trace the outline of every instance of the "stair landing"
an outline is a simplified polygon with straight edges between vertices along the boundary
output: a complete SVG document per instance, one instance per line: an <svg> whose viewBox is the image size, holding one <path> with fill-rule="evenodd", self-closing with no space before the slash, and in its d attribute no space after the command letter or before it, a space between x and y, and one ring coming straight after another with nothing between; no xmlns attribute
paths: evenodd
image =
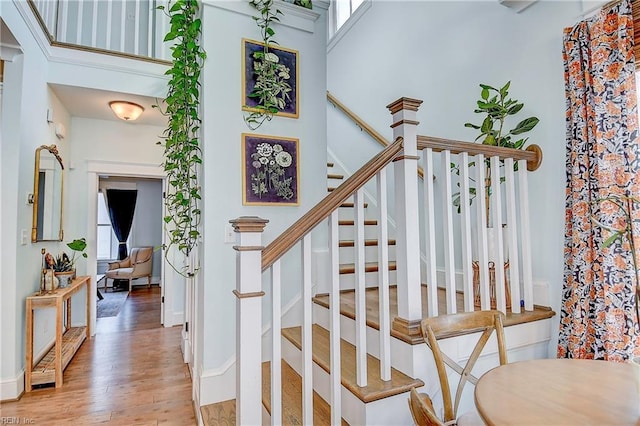
<svg viewBox="0 0 640 426"><path fill-rule="evenodd" d="M535 305L533 311L523 311L519 314L512 313L511 310L507 310L504 326L508 326L546 319L553 317L555 313L551 308ZM368 288L366 291L366 304L367 324L368 326L379 330L380 326L379 319L379 303L378 288ZM355 290L341 290L341 314L347 317L355 320ZM390 319L396 318L398 312L397 301L397 286L390 286ZM410 344L420 344L425 343L423 339L404 334L392 328L391 335ZM329 309L329 294L319 294L312 300L317 304ZM439 288L438 312L446 312L445 290ZM423 318L426 318L428 296L427 295L427 287L424 283L422 286L422 306ZM457 293L457 310L462 313L464 304L464 295L461 293Z"/></svg>

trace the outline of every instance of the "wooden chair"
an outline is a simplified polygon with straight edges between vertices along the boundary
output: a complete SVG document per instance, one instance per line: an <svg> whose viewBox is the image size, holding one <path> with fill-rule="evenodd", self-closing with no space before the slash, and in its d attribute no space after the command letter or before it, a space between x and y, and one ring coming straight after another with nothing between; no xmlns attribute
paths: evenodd
<svg viewBox="0 0 640 426"><path fill-rule="evenodd" d="M425 341L433 353L442 392L444 411L444 418L442 424L450 425L455 424L483 424L478 414L474 412L458 417L458 410L461 397L466 383L471 382L474 386L478 380L471 372L492 333L496 332L498 350L500 365L507 364L507 354L503 326L504 314L495 310L489 311L477 311L446 315L424 319L421 324L422 333ZM472 352L464 366L459 364L441 351L438 340L459 335L471 333L472 332L482 332ZM423 416L428 419L419 424L415 414L414 419L418 425L436 425L432 419L440 421L434 410L428 395L418 393L414 391L411 396L410 405L413 414L416 407L429 412ZM452 401L452 395L447 374L447 366L460 375L455 395L456 400Z"/></svg>
<svg viewBox="0 0 640 426"><path fill-rule="evenodd" d="M410 397L408 401L410 409L414 422L418 426L446 426L435 414L431 398L426 394L417 392L416 388L412 388L410 392Z"/></svg>

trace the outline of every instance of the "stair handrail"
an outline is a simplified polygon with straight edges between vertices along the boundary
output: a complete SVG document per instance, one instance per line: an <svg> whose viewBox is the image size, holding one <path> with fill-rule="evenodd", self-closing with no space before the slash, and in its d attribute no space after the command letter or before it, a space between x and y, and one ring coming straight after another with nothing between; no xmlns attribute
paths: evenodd
<svg viewBox="0 0 640 426"><path fill-rule="evenodd" d="M393 143L377 154L361 168L327 196L269 244L262 251L262 272L269 268L282 256L287 252L300 240L317 226L321 221L325 219L334 211L350 196L363 186L381 170L393 161L396 156L402 149L403 139L399 136Z"/></svg>
<svg viewBox="0 0 640 426"><path fill-rule="evenodd" d="M327 100L341 111L364 131L382 146L386 147L391 144L388 140L367 123L359 116L352 111L341 102L329 91L327 91ZM418 166L418 175L422 180L424 177L424 173L422 168Z"/></svg>
<svg viewBox="0 0 640 426"><path fill-rule="evenodd" d="M429 136L417 135L417 147L419 151L430 147L435 152L447 150L454 154L465 152L471 155L484 154L487 158L497 156L502 159L509 158L516 160L527 160L527 171L534 171L538 169L542 162L543 155L542 150L537 144L531 144L525 150L481 144Z"/></svg>
<svg viewBox="0 0 640 426"><path fill-rule="evenodd" d="M334 105L355 123L364 131L368 134L381 145L385 147L391 144L388 140L374 129L368 124L360 117L352 111L341 102L329 91L327 91L327 97L328 101Z"/></svg>

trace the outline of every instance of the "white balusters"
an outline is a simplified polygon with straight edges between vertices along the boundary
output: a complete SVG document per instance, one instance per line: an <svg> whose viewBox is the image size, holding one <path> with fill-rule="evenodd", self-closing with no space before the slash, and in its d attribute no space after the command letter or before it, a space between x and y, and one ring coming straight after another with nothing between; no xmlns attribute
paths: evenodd
<svg viewBox="0 0 640 426"><path fill-rule="evenodd" d="M271 329L272 343L271 370L271 425L282 425L282 387L281 364L282 355L281 346L281 261L277 260L271 267L271 292L272 302L271 317L272 325Z"/></svg>
<svg viewBox="0 0 640 426"><path fill-rule="evenodd" d="M93 0L92 5L92 11L91 42L90 46L92 47L96 47L97 45L98 17L98 2Z"/></svg>
<svg viewBox="0 0 640 426"><path fill-rule="evenodd" d="M364 194L361 187L354 195L354 220L355 236L354 240L356 285L355 287L356 331L356 381L358 385L362 387L367 386L367 359L366 336L366 307L365 264L364 211Z"/></svg>
<svg viewBox="0 0 640 426"><path fill-rule="evenodd" d="M84 1L83 3L82 1L77 3L77 9L76 32L76 37L75 44L80 45L82 45L83 15L84 5ZM121 21L124 22L124 19Z"/></svg>
<svg viewBox="0 0 640 426"><path fill-rule="evenodd" d="M308 425L313 424L313 391L312 328L312 298L311 249L311 235L307 234L302 240L303 276L302 301L303 307L302 342L302 396L303 424Z"/></svg>
<svg viewBox="0 0 640 426"><path fill-rule="evenodd" d="M424 209L426 217L425 231L426 263L427 303L428 316L433 317L438 315L438 297L437 274L436 246L435 217L434 186L433 181L435 174L433 163L433 152L431 148L423 149L424 188Z"/></svg>
<svg viewBox="0 0 640 426"><path fill-rule="evenodd" d="M112 26L113 6L113 0L107 0L107 13L106 20L107 18L106 35L105 40L106 46L105 44L105 49L110 50L111 48L112 34L111 30Z"/></svg>
<svg viewBox="0 0 640 426"><path fill-rule="evenodd" d="M443 174L442 178L442 187L443 200L442 198L443 217L442 221L443 225L444 259L445 284L446 292L445 292L447 313L452 314L457 312L456 299L456 288L454 251L453 226L452 186L450 167L451 161L451 155L450 151L446 150L441 153Z"/></svg>
<svg viewBox="0 0 640 426"><path fill-rule="evenodd" d="M471 223L470 192L469 158L467 152L459 153L459 164L460 178L459 182L460 196L460 206L461 226L462 246L461 244L462 256L463 291L464 293L464 311L473 311L474 309L472 258Z"/></svg>
<svg viewBox="0 0 640 426"><path fill-rule="evenodd" d="M495 156L490 158L491 170L491 217L493 222L494 244L495 284L496 309L502 312L506 312L505 292L504 255L502 232L502 197L500 163L499 157Z"/></svg>
<svg viewBox="0 0 640 426"><path fill-rule="evenodd" d="M341 383L339 371L341 371L340 342L340 292L339 269L339 246L338 223L338 213L336 209L331 215L329 221L329 252L331 267L330 311L329 329L330 337L330 370L335 374L331 374L330 389L331 423L336 425L341 424Z"/></svg>
<svg viewBox="0 0 640 426"><path fill-rule="evenodd" d="M489 268L488 264L489 262L487 230L488 219L487 214L487 201L485 197L486 192L485 157L481 153L476 156L477 184L475 201L477 202L477 219L478 249L479 287L479 291L481 302L481 310L490 310Z"/></svg>
<svg viewBox="0 0 640 426"><path fill-rule="evenodd" d="M380 360L380 374L382 380L387 381L391 379L390 330L389 293L389 263L388 240L387 188L387 183L386 168L384 168L377 174L378 216L378 265L379 313Z"/></svg>
<svg viewBox="0 0 640 426"><path fill-rule="evenodd" d="M511 309L513 313L520 313L520 299L518 243L517 236L518 227L517 212L517 199L514 168L514 160L511 158L507 158L504 163L506 191L506 197L507 219L508 226L507 231L507 246L509 266L509 275L511 298Z"/></svg>
<svg viewBox="0 0 640 426"><path fill-rule="evenodd" d="M520 160L518 163L518 174L521 226L521 245L523 264L523 295L525 303L524 309L528 311L533 310L533 290L531 258L531 246L529 214L528 192L527 165L526 161Z"/></svg>

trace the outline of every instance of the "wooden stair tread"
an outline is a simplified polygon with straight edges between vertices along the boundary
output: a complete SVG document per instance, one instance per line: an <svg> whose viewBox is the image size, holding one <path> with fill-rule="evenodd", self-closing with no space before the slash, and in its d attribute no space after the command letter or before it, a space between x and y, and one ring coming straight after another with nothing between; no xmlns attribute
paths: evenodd
<svg viewBox="0 0 640 426"><path fill-rule="evenodd" d="M283 360L281 361L282 375L282 425L303 425L302 408L302 378ZM325 401L314 390L313 401L313 425L331 425L331 412L329 404ZM262 401L267 412L271 413L271 396L270 392L271 376L270 361L262 363ZM349 425L343 418L342 425Z"/></svg>
<svg viewBox="0 0 640 426"><path fill-rule="evenodd" d="M353 240L340 240L339 243L339 247L354 247L355 245L355 241ZM367 239L364 243L365 246L378 246L378 240L376 239ZM396 240L390 239L388 241L388 245L396 245Z"/></svg>
<svg viewBox="0 0 640 426"><path fill-rule="evenodd" d="M222 426L235 425L236 421L236 400L233 399L212 404L204 405L200 407L203 424L206 426Z"/></svg>
<svg viewBox="0 0 640 426"><path fill-rule="evenodd" d="M530 322L544 320L554 316L555 312L548 307L534 305L534 311L523 311L519 314L514 314L508 308L504 323L505 327ZM379 291L377 287L366 288L366 298L367 326L380 330L379 311ZM348 318L355 319L355 291L351 289L340 290L340 314ZM419 336L408 335L392 328L391 332L392 336L412 345L424 344L424 339ZM390 295L389 299L390 307L390 318L397 317L397 285L390 285ZM422 299L422 310L423 318L428 318L428 297L427 284L423 283L421 287ZM329 305L329 293L321 293L312 298L313 303L328 309ZM438 288L438 312L446 312L446 297L445 290ZM464 311L464 295L461 291L456 293L456 304L459 312Z"/></svg>
<svg viewBox="0 0 640 426"><path fill-rule="evenodd" d="M339 274L350 274L355 273L355 264L352 263L348 264L339 264ZM375 272L379 270L378 262L365 262L365 272ZM396 271L396 261L389 261L389 271Z"/></svg>
<svg viewBox="0 0 640 426"><path fill-rule="evenodd" d="M352 208L356 205L352 202L345 202L341 204L340 207L351 208ZM362 203L364 204L364 208L366 208L368 207L368 203Z"/></svg>
<svg viewBox="0 0 640 426"><path fill-rule="evenodd" d="M344 179L344 175L328 173L327 175L328 179L336 179L340 180Z"/></svg>
<svg viewBox="0 0 640 426"><path fill-rule="evenodd" d="M354 226L355 223L354 220L339 220L338 225L341 226ZM374 225L374 226L378 224L377 220L365 220L364 223L365 227L367 225Z"/></svg>
<svg viewBox="0 0 640 426"><path fill-rule="evenodd" d="M332 162L327 162L327 167L334 167L334 163Z"/></svg>
<svg viewBox="0 0 640 426"><path fill-rule="evenodd" d="M332 192L337 188L333 187L328 187L327 190L328 188L328 192Z"/></svg>
<svg viewBox="0 0 640 426"><path fill-rule="evenodd" d="M341 384L362 401L366 403L389 397L410 391L411 387L420 387L425 385L420 379L414 379L392 368L390 381L382 381L379 376L380 372L380 361L371 355L367 355L367 364L368 372L367 377L368 385L364 387L358 387L356 380L356 347L341 339ZM330 374L330 347L329 332L317 324L313 324L313 361L325 371ZM301 351L301 326L282 329L282 335Z"/></svg>

